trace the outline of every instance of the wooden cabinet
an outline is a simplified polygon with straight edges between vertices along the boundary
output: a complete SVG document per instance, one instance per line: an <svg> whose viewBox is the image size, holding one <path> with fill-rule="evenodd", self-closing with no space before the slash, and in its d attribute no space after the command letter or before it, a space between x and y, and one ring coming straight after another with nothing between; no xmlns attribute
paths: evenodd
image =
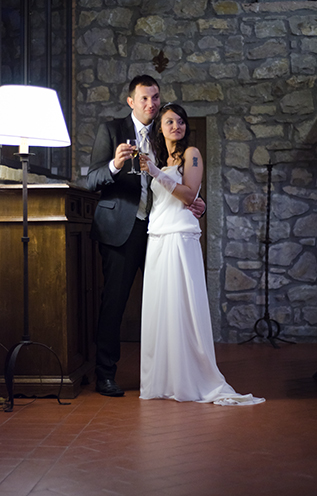
<svg viewBox="0 0 317 496"><path fill-rule="evenodd" d="M95 366L95 350L94 337L98 316L102 282L101 263L97 243L89 239L90 228L97 196L85 190L66 184L47 184L43 185L28 185L28 232L30 240L28 244L29 282L29 333L32 342L42 343L53 349L61 361L64 375L62 398L74 398L80 391L82 380L92 380ZM5 365L6 351L21 340L23 333L23 267L22 218L22 185L0 185L0 395L5 396L6 392L3 370ZM57 393L60 382L59 367L55 355L41 346L22 346L17 359L14 374L14 393L41 396Z"/></svg>

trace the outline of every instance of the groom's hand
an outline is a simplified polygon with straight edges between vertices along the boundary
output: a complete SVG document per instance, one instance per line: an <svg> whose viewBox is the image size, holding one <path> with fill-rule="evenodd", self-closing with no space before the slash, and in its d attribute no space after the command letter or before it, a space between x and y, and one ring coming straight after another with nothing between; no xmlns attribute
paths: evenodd
<svg viewBox="0 0 317 496"><path fill-rule="evenodd" d="M204 201L200 198L199 197L188 207L187 207L193 214L198 220L205 212L206 210L206 205Z"/></svg>
<svg viewBox="0 0 317 496"><path fill-rule="evenodd" d="M114 167L119 170L122 169L123 166L126 160L130 159L132 155L132 151L133 147L132 146L128 144L122 143L117 147L114 160Z"/></svg>

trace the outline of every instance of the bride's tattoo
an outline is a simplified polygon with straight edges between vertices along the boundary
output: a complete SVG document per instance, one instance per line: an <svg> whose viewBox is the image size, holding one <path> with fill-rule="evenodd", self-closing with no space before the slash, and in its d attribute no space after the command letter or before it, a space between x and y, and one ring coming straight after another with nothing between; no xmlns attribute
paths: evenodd
<svg viewBox="0 0 317 496"><path fill-rule="evenodd" d="M198 158L197 157L193 157L193 167L198 167Z"/></svg>

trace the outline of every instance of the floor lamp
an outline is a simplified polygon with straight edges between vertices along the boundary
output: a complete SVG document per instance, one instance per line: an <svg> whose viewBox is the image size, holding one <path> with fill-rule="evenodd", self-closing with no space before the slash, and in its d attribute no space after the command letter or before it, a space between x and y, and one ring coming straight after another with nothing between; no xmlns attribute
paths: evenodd
<svg viewBox="0 0 317 496"><path fill-rule="evenodd" d="M15 363L20 350L23 346L36 345L43 347L52 352L58 361L61 373L61 383L57 398L60 404L60 395L63 383L63 373L61 363L55 351L45 344L31 341L29 330L29 298L28 275L28 199L27 180L30 154L28 146L59 147L70 146L70 140L58 97L55 90L47 88L25 85L5 85L0 87L0 143L4 145L19 145L18 155L22 163L23 179L22 191L23 213L23 234L22 238L23 248L23 307L24 312L23 327L23 335L21 341L13 346L7 354L4 372L9 401L6 411L12 411L14 402L13 384Z"/></svg>
<svg viewBox="0 0 317 496"><path fill-rule="evenodd" d="M271 343L274 348L279 348L275 341L278 340L293 344L297 344L279 337L280 331L280 324L275 320L271 318L269 308L269 280L268 276L269 270L269 247L271 243L270 234L270 223L271 201L271 188L272 164L270 160L267 166L267 194L266 217L266 227L265 238L263 242L265 246L265 270L264 274L265 278L265 304L263 317L259 318L254 325L254 330L255 334L249 339L238 344L243 344L257 338L255 337L266 338ZM267 335L261 329L261 324L266 327Z"/></svg>

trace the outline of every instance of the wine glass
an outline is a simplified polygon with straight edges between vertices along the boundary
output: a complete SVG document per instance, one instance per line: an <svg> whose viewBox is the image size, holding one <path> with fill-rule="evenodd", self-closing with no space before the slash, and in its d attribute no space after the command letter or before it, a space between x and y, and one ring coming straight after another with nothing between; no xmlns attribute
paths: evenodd
<svg viewBox="0 0 317 496"><path fill-rule="evenodd" d="M145 139L139 146L139 153L140 155L144 155L148 156L149 154L150 148L150 144L148 139ZM142 175L147 175L147 171L140 171L139 174Z"/></svg>
<svg viewBox="0 0 317 496"><path fill-rule="evenodd" d="M127 172L129 173L127 174L135 174L139 173L135 170L134 163L134 158L137 157L137 156L139 152L136 139L127 139L126 142L128 144L134 147L135 147L132 152L131 162L132 162L131 170Z"/></svg>

